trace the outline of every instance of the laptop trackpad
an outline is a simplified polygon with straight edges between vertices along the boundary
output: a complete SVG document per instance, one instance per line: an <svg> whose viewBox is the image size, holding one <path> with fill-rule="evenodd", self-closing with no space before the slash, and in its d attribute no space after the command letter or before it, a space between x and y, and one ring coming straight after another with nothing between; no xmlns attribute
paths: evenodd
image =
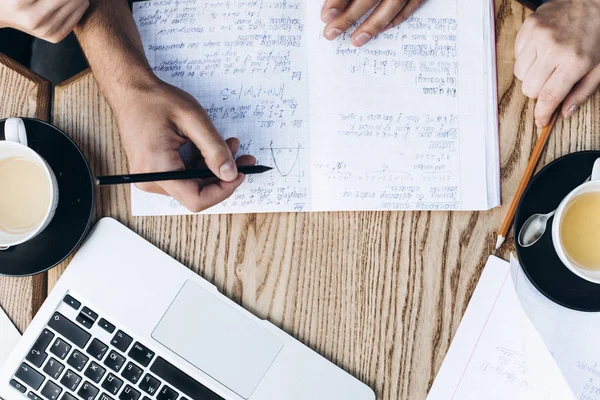
<svg viewBox="0 0 600 400"><path fill-rule="evenodd" d="M152 334L154 339L217 381L244 398L249 398L283 346L283 342L260 325L241 312L195 282L187 281Z"/></svg>

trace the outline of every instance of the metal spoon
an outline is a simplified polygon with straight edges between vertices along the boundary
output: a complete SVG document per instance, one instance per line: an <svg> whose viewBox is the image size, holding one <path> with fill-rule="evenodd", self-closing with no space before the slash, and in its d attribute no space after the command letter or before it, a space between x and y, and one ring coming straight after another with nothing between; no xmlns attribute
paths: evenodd
<svg viewBox="0 0 600 400"><path fill-rule="evenodd" d="M556 213L556 209L550 213L546 214L535 214L530 217L524 224L521 229L519 233L518 240L519 245L524 248L530 247L536 243L544 234L546 230L548 220Z"/></svg>
<svg viewBox="0 0 600 400"><path fill-rule="evenodd" d="M549 214L534 214L527 220L519 231L518 240L519 245L524 248L530 247L539 241L539 240L544 234L546 230L548 220L556 214L556 209ZM584 181L585 184L591 180L591 176Z"/></svg>

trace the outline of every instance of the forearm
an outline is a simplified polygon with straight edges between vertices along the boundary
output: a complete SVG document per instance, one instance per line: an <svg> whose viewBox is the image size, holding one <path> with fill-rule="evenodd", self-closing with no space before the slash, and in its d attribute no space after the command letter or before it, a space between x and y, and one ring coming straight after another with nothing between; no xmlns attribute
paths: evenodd
<svg viewBox="0 0 600 400"><path fill-rule="evenodd" d="M102 92L115 112L119 105L128 101L129 89L148 84L156 79L145 57L141 39L126 0L91 0L89 10L74 31L78 38Z"/></svg>

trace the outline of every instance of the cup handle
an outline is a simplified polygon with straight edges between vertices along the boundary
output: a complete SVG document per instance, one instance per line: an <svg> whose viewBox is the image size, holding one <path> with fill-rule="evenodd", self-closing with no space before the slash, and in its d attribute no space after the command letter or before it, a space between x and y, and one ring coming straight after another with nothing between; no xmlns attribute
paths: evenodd
<svg viewBox="0 0 600 400"><path fill-rule="evenodd" d="M600 158L595 161L591 177L591 181L598 180L600 180Z"/></svg>
<svg viewBox="0 0 600 400"><path fill-rule="evenodd" d="M5 121L5 127L4 131L5 135L5 140L8 141L19 143L23 145L28 146L28 142L27 137L26 130L24 122L21 118L10 118Z"/></svg>

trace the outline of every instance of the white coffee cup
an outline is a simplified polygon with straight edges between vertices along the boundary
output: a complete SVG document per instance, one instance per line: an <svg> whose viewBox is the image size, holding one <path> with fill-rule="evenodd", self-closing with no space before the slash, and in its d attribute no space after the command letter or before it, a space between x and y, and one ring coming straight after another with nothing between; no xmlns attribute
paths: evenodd
<svg viewBox="0 0 600 400"><path fill-rule="evenodd" d="M46 161L37 153L28 146L26 130L23 120L19 118L10 118L5 121L5 140L0 140L0 161L7 158L17 157L24 158L38 165L44 170L51 191L50 196L51 201L49 203L43 219L39 222L37 226L27 232L19 233L10 233L0 230L0 250L5 250L12 246L14 246L24 243L33 238L43 231L48 225L54 216L57 208L59 194L57 181L54 173ZM3 189L0 186L0 194Z"/></svg>
<svg viewBox="0 0 600 400"><path fill-rule="evenodd" d="M592 171L591 180L577 187L565 197L559 206L555 215L552 227L552 237L555 250L564 265L576 275L588 281L595 283L600 284L600 271L588 270L580 267L570 258L565 250L562 242L560 229L565 212L567 208L576 197L584 193L593 192L600 193L600 158L595 163Z"/></svg>

